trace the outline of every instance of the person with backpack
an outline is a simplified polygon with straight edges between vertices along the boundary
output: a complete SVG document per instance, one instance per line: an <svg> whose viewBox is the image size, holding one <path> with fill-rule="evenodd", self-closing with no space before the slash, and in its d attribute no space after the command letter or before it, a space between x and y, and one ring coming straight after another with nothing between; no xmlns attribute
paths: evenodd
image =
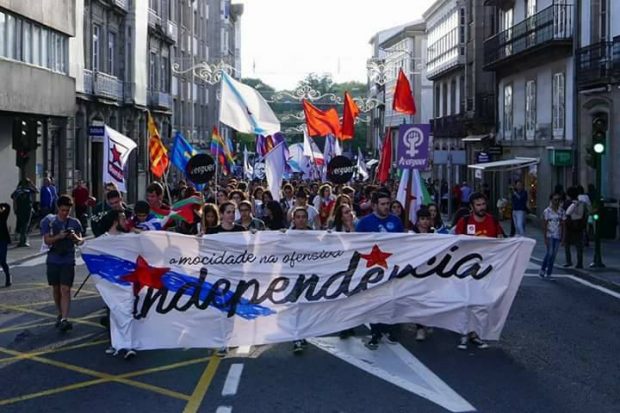
<svg viewBox="0 0 620 413"><path fill-rule="evenodd" d="M475 192L470 197L470 201L471 213L460 218L455 227L455 233L458 234L473 236L481 236L493 238L504 238L505 235L499 221L491 214L487 213L487 198L482 192ZM474 344L480 349L484 349L488 348L488 344L478 337L475 332L470 332L469 334L462 336L457 349L466 350L469 342Z"/></svg>
<svg viewBox="0 0 620 413"><path fill-rule="evenodd" d="M19 235L18 247L29 247L28 234L33 211L33 207L35 195L38 191L29 178L26 178L21 181L16 189L12 194L11 197L14 203L14 209L17 219L16 226L16 230Z"/></svg>
<svg viewBox="0 0 620 413"><path fill-rule="evenodd" d="M5 203L0 203L0 266L3 270L5 274L5 287L9 288L12 284L12 281L9 268L7 261L7 256L8 246L11 242L10 235L8 229L7 222L10 215L11 208L9 204Z"/></svg>
<svg viewBox="0 0 620 413"><path fill-rule="evenodd" d="M584 233L586 229L588 213L586 203L578 199L579 193L576 187L570 187L567 191L566 223L564 235L565 257L565 261L564 268L573 266L571 254L571 246L575 246L576 250L576 264L575 268L579 269L583 269L583 255Z"/></svg>

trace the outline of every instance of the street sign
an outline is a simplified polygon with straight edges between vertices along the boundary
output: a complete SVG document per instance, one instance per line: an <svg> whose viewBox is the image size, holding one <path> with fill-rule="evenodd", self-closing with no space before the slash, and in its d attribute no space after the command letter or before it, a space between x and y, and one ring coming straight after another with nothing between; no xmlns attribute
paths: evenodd
<svg viewBox="0 0 620 413"><path fill-rule="evenodd" d="M396 166L400 169L426 169L428 163L430 124L406 124L399 127L399 135L397 151L397 159Z"/></svg>
<svg viewBox="0 0 620 413"><path fill-rule="evenodd" d="M549 156L550 164L553 166L563 167L564 166L573 166L573 153L571 149L553 149L549 152Z"/></svg>
<svg viewBox="0 0 620 413"><path fill-rule="evenodd" d="M478 152L476 155L477 164L478 163L487 163L491 162L491 157L489 153L485 152Z"/></svg>
<svg viewBox="0 0 620 413"><path fill-rule="evenodd" d="M353 164L351 160L344 156L335 156L329 163L327 167L327 176L328 180L336 184L341 184L346 183L350 181L354 173L357 169L357 166Z"/></svg>
<svg viewBox="0 0 620 413"><path fill-rule="evenodd" d="M215 163L213 157L208 154L203 153L195 155L189 160L185 171L187 176L193 183L200 184L208 183L215 173Z"/></svg>
<svg viewBox="0 0 620 413"><path fill-rule="evenodd" d="M491 145L493 146L489 146L485 152L493 156L501 156L503 153L503 146L499 145Z"/></svg>
<svg viewBox="0 0 620 413"><path fill-rule="evenodd" d="M89 126L88 131L90 136L93 137L103 137L105 133L105 128L102 124L102 126Z"/></svg>

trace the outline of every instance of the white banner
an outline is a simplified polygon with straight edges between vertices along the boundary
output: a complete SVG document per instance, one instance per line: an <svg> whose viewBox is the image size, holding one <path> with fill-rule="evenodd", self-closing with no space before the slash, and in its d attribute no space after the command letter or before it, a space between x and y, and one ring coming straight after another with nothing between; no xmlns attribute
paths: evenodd
<svg viewBox="0 0 620 413"><path fill-rule="evenodd" d="M124 168L127 161L132 150L136 148L137 144L133 140L110 127L105 126L104 138L103 175L102 174L103 183L115 183L119 191L123 192L127 192L125 182Z"/></svg>
<svg viewBox="0 0 620 413"><path fill-rule="evenodd" d="M495 239L433 234L429 235L377 233L334 233L319 231L289 231L285 233L274 231L220 234L200 238L160 231L102 237L87 242L82 249L82 256L92 274L97 274L97 287L111 311L112 341L115 348L155 349L160 348L235 346L282 342L324 335L371 322L394 323L413 322L463 333L475 331L484 339L498 340L535 243L528 238Z"/></svg>

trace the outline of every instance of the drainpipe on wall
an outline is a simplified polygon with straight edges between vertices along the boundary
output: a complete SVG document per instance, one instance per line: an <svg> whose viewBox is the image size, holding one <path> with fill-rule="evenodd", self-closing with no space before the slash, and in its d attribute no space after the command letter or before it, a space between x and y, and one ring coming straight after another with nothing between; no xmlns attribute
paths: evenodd
<svg viewBox="0 0 620 413"><path fill-rule="evenodd" d="M573 120L573 129L572 150L573 154L572 179L573 184L579 184L579 173L580 155L581 151L579 149L581 142L579 130L580 126L580 115L581 111L579 107L579 94L577 88L577 76L578 66L577 51L581 46L581 0L574 0L573 35Z"/></svg>

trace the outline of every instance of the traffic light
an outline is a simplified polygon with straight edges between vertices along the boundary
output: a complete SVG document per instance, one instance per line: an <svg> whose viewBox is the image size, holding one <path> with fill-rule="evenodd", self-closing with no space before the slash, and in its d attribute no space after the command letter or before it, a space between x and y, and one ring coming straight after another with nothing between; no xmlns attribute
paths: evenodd
<svg viewBox="0 0 620 413"><path fill-rule="evenodd" d="M608 126L608 119L607 114L603 113L598 113L593 116L592 125L592 149L594 153L600 155L605 153L606 149L606 138Z"/></svg>
<svg viewBox="0 0 620 413"><path fill-rule="evenodd" d="M17 151L25 149L27 143L27 137L29 130L29 125L27 121L21 118L13 118L13 131L12 148Z"/></svg>
<svg viewBox="0 0 620 413"><path fill-rule="evenodd" d="M24 168L27 164L29 160L29 157L30 153L26 151L21 150L17 150L19 151L16 151L16 166L19 168Z"/></svg>

